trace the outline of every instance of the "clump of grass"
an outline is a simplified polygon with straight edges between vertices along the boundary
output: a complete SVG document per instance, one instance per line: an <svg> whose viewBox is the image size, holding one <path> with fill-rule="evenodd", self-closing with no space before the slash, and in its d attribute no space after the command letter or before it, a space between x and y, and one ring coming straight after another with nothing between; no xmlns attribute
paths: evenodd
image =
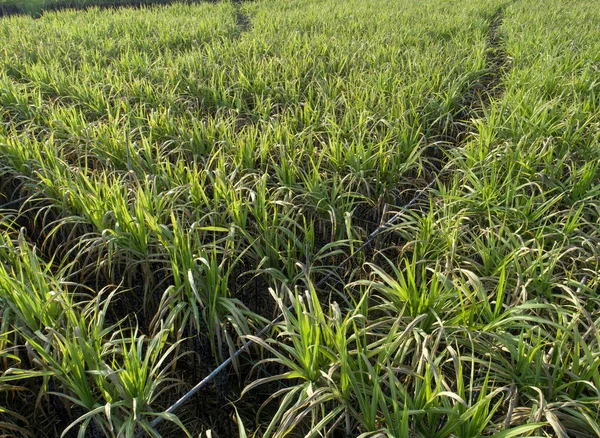
<svg viewBox="0 0 600 438"><path fill-rule="evenodd" d="M5 260L10 260L10 265L0 265L0 297L4 310L2 317L3 326L14 328L14 345L24 345L27 359L23 360L19 355L6 355L5 359L12 359L14 365L6 369L1 379L5 382L16 382L37 378L39 395L43 399L54 396L47 393L50 384L63 400L58 404L78 417L60 435L65 435L69 429L76 428L84 435L86 429L95 427L106 436L130 436L141 429L156 435L149 423L153 416L161 416L176 423L186 430L177 418L151 409L151 403L177 381L169 377L177 343L169 344L166 330L150 338L123 327L123 321L113 324L108 323L110 302L115 292L94 297L82 297L72 293L66 284L54 276L20 235L16 247L11 243L10 235L4 234ZM26 421L20 414L6 410L6 413Z"/></svg>

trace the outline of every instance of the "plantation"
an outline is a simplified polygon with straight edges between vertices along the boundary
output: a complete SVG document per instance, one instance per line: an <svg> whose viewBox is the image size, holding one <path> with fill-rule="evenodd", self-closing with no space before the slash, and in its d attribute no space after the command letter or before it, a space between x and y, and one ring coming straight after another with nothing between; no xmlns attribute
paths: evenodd
<svg viewBox="0 0 600 438"><path fill-rule="evenodd" d="M43 11L60 3L44 2L0 19L0 350L0 431L3 436L30 437L252 436L259 437L591 437L600 436L600 302L598 298L600 239L600 11L591 0L520 0L258 0L254 2L178 3L152 7ZM206 376L211 378L181 403L168 409Z"/></svg>

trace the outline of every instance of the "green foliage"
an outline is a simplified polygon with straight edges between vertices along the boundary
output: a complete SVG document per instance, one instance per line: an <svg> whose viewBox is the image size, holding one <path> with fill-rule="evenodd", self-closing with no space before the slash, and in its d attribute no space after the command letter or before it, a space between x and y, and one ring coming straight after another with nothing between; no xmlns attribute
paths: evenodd
<svg viewBox="0 0 600 438"><path fill-rule="evenodd" d="M27 194L0 211L0 424L2 434L24 436L168 436L182 435L420 437L599 436L598 261L600 257L600 121L598 67L599 13L589 1L401 0L265 0L245 3L177 4L155 8L45 12L40 17L14 16L0 19L0 205ZM254 366L236 359L233 372L221 375L198 402L169 415L164 410L248 339L255 344L247 353ZM357 252L366 237L398 210L397 221L362 252ZM410 209L400 209L435 177L438 182ZM281 312L282 317L263 338L253 335ZM25 5L34 15L55 3ZM170 421L156 429L150 422L158 417Z"/></svg>

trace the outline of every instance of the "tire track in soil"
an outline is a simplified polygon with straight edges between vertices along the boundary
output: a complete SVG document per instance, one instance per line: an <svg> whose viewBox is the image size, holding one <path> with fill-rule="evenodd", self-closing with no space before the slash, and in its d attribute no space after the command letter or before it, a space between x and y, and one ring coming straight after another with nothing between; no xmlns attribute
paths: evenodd
<svg viewBox="0 0 600 438"><path fill-rule="evenodd" d="M511 61L507 54L506 47L501 30L505 10L510 2L502 5L497 9L490 19L486 38L485 51L485 61L484 72L470 88L465 91L465 96L460 109L455 116L455 121L443 135L444 139L440 148L444 150L455 147L460 147L471 132L472 124L472 119L484 117L485 109L489 107L493 101L501 97L504 93L505 89L502 79L510 71ZM448 155L440 151L434 151L433 157L440 161L440 168L447 164Z"/></svg>
<svg viewBox="0 0 600 438"><path fill-rule="evenodd" d="M491 104L492 100L497 99L502 96L505 90L502 78L507 74L511 67L511 63L506 50L505 42L502 36L501 28L503 23L504 14L507 4L497 10L491 19L486 42L486 66L487 72L482 78L479 83L480 87L475 89L476 94L472 112L476 115L482 115L483 110Z"/></svg>
<svg viewBox="0 0 600 438"><path fill-rule="evenodd" d="M235 19L238 30L236 37L239 38L243 33L248 32L251 28L251 21L249 16L243 11L242 7L243 1L241 0L237 0L234 2L235 8Z"/></svg>

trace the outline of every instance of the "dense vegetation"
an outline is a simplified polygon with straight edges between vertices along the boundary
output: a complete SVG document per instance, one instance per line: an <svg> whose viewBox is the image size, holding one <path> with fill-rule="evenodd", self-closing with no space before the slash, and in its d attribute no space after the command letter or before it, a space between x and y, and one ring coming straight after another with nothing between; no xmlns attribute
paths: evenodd
<svg viewBox="0 0 600 438"><path fill-rule="evenodd" d="M154 8L44 12L41 17L13 16L0 19L0 189L0 335L3 372L0 378L0 430L10 436L177 436L412 436L433 437L600 436L598 263L600 255L600 12L591 1L411 0L264 0L244 3L177 4ZM250 338L256 344L173 415L163 411ZM393 216L396 220L360 251L364 239ZM284 316L262 338L253 335L283 311Z"/></svg>

